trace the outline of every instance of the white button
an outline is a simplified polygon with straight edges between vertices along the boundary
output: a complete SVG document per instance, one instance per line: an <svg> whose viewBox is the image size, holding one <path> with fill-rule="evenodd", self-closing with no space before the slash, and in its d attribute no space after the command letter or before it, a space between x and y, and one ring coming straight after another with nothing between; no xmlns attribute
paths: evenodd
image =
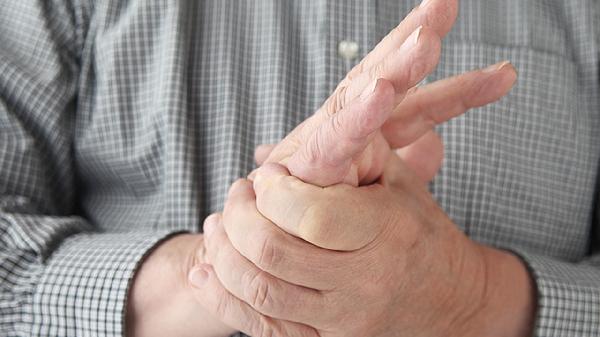
<svg viewBox="0 0 600 337"><path fill-rule="evenodd" d="M356 42L348 40L344 40L339 43L338 48L338 52L341 57L347 60L351 60L357 57L358 55L359 50L359 46Z"/></svg>

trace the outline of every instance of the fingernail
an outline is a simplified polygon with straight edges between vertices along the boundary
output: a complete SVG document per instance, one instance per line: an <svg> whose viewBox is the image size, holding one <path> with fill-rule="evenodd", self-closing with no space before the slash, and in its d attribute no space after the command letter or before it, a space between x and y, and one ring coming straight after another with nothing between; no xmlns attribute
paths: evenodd
<svg viewBox="0 0 600 337"><path fill-rule="evenodd" d="M503 61L496 64L490 66L482 70L482 72L486 73L490 73L502 70L504 68L509 65L511 65L511 62L509 61Z"/></svg>
<svg viewBox="0 0 600 337"><path fill-rule="evenodd" d="M208 238L209 237L211 236L214 231L216 224L218 220L218 216L215 214L211 214L210 216L206 218L204 222L203 227L204 236Z"/></svg>
<svg viewBox="0 0 600 337"><path fill-rule="evenodd" d="M419 6L419 7L423 7L427 5L433 1L431 0L423 0Z"/></svg>
<svg viewBox="0 0 600 337"><path fill-rule="evenodd" d="M203 267L202 266L198 266L191 270L189 274L188 275L188 279L191 285L197 288L199 288L203 287L207 280L209 275L207 270Z"/></svg>
<svg viewBox="0 0 600 337"><path fill-rule="evenodd" d="M411 34L408 39L411 41L413 46L417 45L419 40L420 36L423 26L421 25L414 31Z"/></svg>
<svg viewBox="0 0 600 337"><path fill-rule="evenodd" d="M366 101L372 95L376 88L379 81L379 79L377 79L373 81L368 85L364 89L360 96L360 98L362 101Z"/></svg>
<svg viewBox="0 0 600 337"><path fill-rule="evenodd" d="M258 169L254 169L248 176L247 178L252 181L254 180L257 174Z"/></svg>

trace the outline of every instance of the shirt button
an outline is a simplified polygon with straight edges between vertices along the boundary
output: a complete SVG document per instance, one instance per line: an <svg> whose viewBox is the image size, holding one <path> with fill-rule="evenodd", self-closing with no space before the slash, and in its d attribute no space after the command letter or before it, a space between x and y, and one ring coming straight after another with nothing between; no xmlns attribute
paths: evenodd
<svg viewBox="0 0 600 337"><path fill-rule="evenodd" d="M348 40L344 40L339 43L338 48L338 52L341 57L347 60L351 60L355 59L358 55L359 50L359 46L356 42Z"/></svg>

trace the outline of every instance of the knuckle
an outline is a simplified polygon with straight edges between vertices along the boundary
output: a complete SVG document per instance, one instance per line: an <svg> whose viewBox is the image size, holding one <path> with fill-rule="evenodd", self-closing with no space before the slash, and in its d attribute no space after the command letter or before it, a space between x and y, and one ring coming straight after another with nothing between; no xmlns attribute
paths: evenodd
<svg viewBox="0 0 600 337"><path fill-rule="evenodd" d="M281 256L272 236L268 231L262 231L258 236L258 242L255 260L256 265L261 269L267 271L276 268L279 263Z"/></svg>
<svg viewBox="0 0 600 337"><path fill-rule="evenodd" d="M331 229L328 225L332 220L332 214L328 208L327 203L317 201L312 203L305 208L300 218L299 229L299 234L301 238L315 245L319 246L330 245L332 237Z"/></svg>
<svg viewBox="0 0 600 337"><path fill-rule="evenodd" d="M317 166L322 161L323 157L323 153L322 144L325 140L323 136L323 132L319 129L314 135L315 139L307 144L306 150L301 152L301 158L304 165L309 168L313 168Z"/></svg>
<svg viewBox="0 0 600 337"><path fill-rule="evenodd" d="M255 273L247 283L245 296L249 301L250 305L256 309L261 312L271 312L275 309L272 294L270 281L264 272L260 271Z"/></svg>
<svg viewBox="0 0 600 337"><path fill-rule="evenodd" d="M344 133L343 131L345 126L344 123L344 119L340 116L342 115L338 114L331 119L331 129L334 137L338 137L343 135Z"/></svg>
<svg viewBox="0 0 600 337"><path fill-rule="evenodd" d="M346 104L346 93L348 87L346 83L342 82L332 96L327 100L326 107L325 111L328 116L332 116L344 108Z"/></svg>
<svg viewBox="0 0 600 337"><path fill-rule="evenodd" d="M384 60L380 60L382 61L378 62L368 70L369 78L374 79L380 78L381 76L382 78L385 73L386 69L386 61Z"/></svg>
<svg viewBox="0 0 600 337"><path fill-rule="evenodd" d="M366 58L361 60L358 64L354 66L343 81L342 83L349 82L353 80L365 71L366 65Z"/></svg>

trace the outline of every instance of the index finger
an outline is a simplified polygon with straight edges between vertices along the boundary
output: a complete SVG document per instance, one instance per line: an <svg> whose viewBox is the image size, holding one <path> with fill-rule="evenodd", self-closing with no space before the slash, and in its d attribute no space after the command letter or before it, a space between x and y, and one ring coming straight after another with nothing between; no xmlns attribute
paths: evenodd
<svg viewBox="0 0 600 337"><path fill-rule="evenodd" d="M458 11L458 0L425 0L404 18L405 19L381 40L369 54L356 66L346 75L349 81L357 75L379 63L384 57L404 43L411 33L420 26L427 26L434 30L438 36L443 37L449 32L456 19Z"/></svg>

